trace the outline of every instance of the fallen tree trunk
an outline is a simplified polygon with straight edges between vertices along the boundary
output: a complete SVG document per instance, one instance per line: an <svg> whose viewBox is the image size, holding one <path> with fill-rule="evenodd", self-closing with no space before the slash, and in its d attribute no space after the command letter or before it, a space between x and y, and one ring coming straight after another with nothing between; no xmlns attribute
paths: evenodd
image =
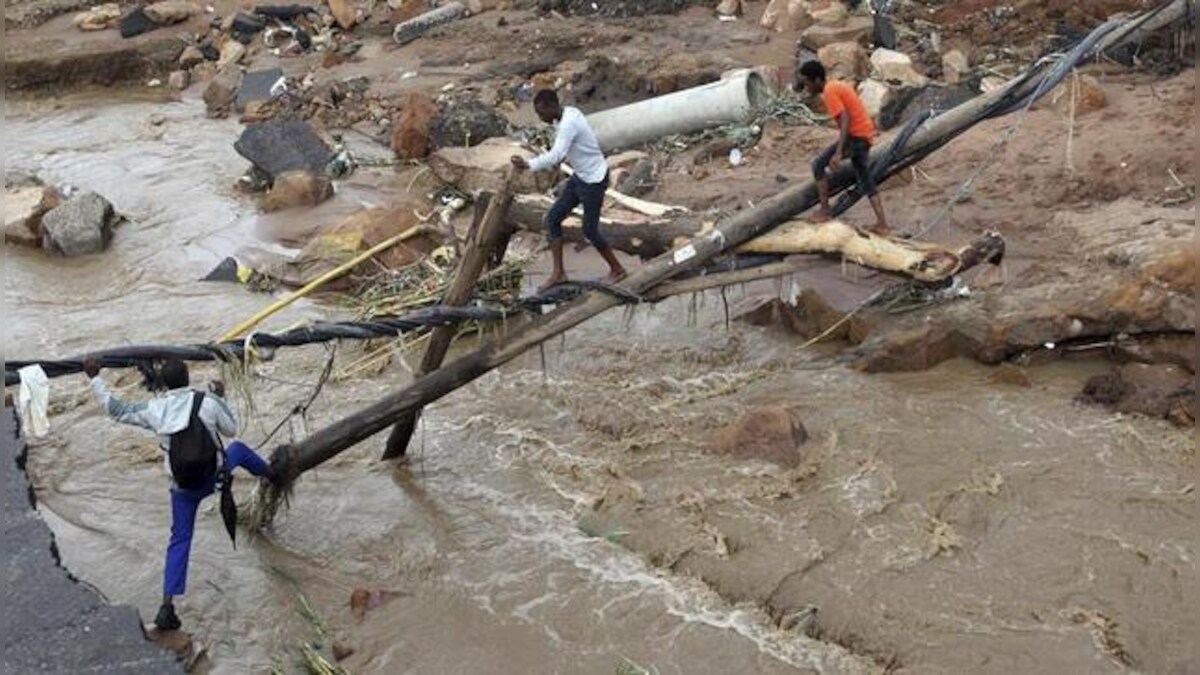
<svg viewBox="0 0 1200 675"><path fill-rule="evenodd" d="M471 233L457 270L442 299L442 304L446 306L460 306L466 303L474 294L479 277L505 233L505 215L512 200L511 173L502 190L490 198L482 219ZM423 375L437 370L441 365L458 329L456 325L434 327L417 374ZM398 419L393 428L384 451L383 459L392 459L404 454L419 419L420 407Z"/></svg>
<svg viewBox="0 0 1200 675"><path fill-rule="evenodd" d="M789 255L798 254L837 254L854 263L907 276L922 282L941 281L983 262L1003 257L1004 241L992 232L963 246L953 249L935 244L912 241L867 232L837 220L819 224L793 220L736 248L737 253ZM602 231L613 247L624 252L638 255L669 250L679 244L712 228L713 224L691 214L672 220L650 219L614 209L601 222ZM516 198L514 212L509 218L524 229L540 232L540 220L552 202L547 197L523 195ZM573 214L563 223L564 235L570 242L585 242L580 218Z"/></svg>
<svg viewBox="0 0 1200 675"><path fill-rule="evenodd" d="M384 429L411 411L434 401L520 355L535 346L621 303L622 299L606 293L592 293L575 300L472 353L463 356L364 409L327 426L298 443L277 448L271 458L286 482ZM817 203L816 185L808 180L735 215L632 272L618 287L632 294L644 295L662 282L703 265L713 257L749 241ZM889 171L899 170L950 141L987 117L1012 111L1049 89L1040 76L1022 76L1007 86L967 102L929 120L896 155ZM830 178L831 191L842 191L853 181L852 168L845 165ZM1176 0L1165 11L1182 16L1189 3ZM1068 67L1091 53L1091 49L1073 51L1074 59ZM883 157L889 150L882 143L872 151L873 158Z"/></svg>

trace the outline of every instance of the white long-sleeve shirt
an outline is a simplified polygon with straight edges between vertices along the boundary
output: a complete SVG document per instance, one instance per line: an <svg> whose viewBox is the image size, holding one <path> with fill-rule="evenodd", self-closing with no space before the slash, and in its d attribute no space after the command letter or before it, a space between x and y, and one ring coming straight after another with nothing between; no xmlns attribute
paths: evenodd
<svg viewBox="0 0 1200 675"><path fill-rule="evenodd" d="M603 181L608 172L608 166L598 141L584 114L577 108L569 106L563 108L562 116L556 124L556 135L553 147L547 152L528 161L532 171L544 171L552 169L565 161L582 181L593 185Z"/></svg>
<svg viewBox="0 0 1200 675"><path fill-rule="evenodd" d="M103 379L98 376L91 380L91 387L94 397L108 415L118 422L150 430L159 436L160 447L165 451L169 448L170 436L187 428L190 420L191 410L197 392L189 388L173 389L160 396L145 401L127 402L112 395ZM206 393L200 407L199 418L213 437L217 447L223 447L222 437L233 438L238 432L236 419L224 400L212 393ZM169 475L170 471L169 457L163 456Z"/></svg>

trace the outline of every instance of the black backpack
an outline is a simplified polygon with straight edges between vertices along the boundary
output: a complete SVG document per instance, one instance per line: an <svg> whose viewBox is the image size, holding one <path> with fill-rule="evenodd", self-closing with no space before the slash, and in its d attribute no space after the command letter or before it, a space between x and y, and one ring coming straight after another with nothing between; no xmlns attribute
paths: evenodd
<svg viewBox="0 0 1200 675"><path fill-rule="evenodd" d="M194 392L194 396L187 428L170 435L168 451L169 463L175 483L182 489L196 489L205 487L217 472L220 449L214 440L212 434L200 418L199 414L205 395L200 392Z"/></svg>

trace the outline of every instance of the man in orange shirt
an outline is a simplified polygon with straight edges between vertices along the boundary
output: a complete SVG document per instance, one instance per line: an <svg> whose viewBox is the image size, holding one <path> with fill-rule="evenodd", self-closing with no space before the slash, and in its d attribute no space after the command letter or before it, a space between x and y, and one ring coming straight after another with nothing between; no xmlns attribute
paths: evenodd
<svg viewBox="0 0 1200 675"><path fill-rule="evenodd" d="M812 95L821 94L828 113L836 122L839 129L839 140L816 156L812 163L813 174L817 184L822 212L812 221L825 222L831 218L827 169L837 171L843 158L850 158L855 172L859 191L868 197L877 219L872 231L883 235L889 230L881 201L869 171L869 154L872 141L876 134L876 129L860 98L850 84L836 80L827 81L825 68L819 61L813 60L803 64L797 74L797 89L800 85Z"/></svg>

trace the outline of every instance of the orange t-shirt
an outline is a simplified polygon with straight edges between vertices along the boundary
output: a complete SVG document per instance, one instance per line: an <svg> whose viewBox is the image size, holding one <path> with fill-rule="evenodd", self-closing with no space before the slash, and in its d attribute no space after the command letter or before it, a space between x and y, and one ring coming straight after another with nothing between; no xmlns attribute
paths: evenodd
<svg viewBox="0 0 1200 675"><path fill-rule="evenodd" d="M836 119L841 112L846 111L850 117L849 130L849 136L872 141L876 134L875 125L866 110L861 100L852 86L844 82L836 80L826 81L822 94L823 101L829 115Z"/></svg>

